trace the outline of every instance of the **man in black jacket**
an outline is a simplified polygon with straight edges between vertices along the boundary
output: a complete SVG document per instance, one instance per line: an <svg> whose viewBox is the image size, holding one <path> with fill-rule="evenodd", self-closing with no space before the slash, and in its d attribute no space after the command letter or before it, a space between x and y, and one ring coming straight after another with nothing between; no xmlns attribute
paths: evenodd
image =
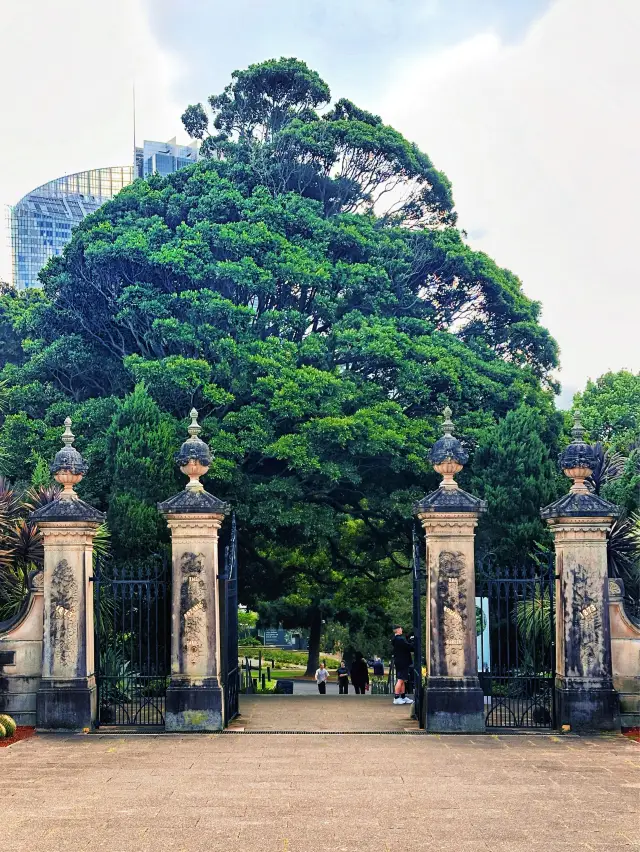
<svg viewBox="0 0 640 852"><path fill-rule="evenodd" d="M413 648L403 635L403 629L399 624L394 627L394 637L392 641L393 651L393 656L396 672L396 679L394 700L393 704L412 704L413 700L409 698L405 695L405 684L409 677L409 670L412 664L412 655Z"/></svg>

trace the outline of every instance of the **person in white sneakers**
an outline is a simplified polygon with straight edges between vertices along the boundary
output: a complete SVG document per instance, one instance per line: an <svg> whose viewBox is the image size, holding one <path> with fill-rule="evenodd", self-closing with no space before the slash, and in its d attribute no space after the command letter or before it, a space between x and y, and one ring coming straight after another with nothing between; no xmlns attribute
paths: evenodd
<svg viewBox="0 0 640 852"><path fill-rule="evenodd" d="M327 670L324 662L321 662L320 665L315 674L315 678L318 688L319 693L323 695L326 694L326 686L329 676L329 674Z"/></svg>
<svg viewBox="0 0 640 852"><path fill-rule="evenodd" d="M392 641L393 651L393 656L396 672L396 680L393 703L397 705L400 704L412 704L413 700L409 698L405 695L406 683L409 677L409 670L412 664L412 655L413 647L406 639L403 635L403 628L399 625L394 625L394 637Z"/></svg>

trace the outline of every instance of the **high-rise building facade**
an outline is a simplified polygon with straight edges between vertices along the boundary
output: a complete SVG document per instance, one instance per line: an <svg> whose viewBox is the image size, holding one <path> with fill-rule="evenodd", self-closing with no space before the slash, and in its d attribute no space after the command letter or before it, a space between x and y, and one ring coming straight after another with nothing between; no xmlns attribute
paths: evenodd
<svg viewBox="0 0 640 852"><path fill-rule="evenodd" d="M146 178L155 173L165 176L193 163L198 160L199 142L195 141L188 145L177 145L175 137L165 143L145 140L142 148L136 148L135 164L136 168L136 177Z"/></svg>
<svg viewBox="0 0 640 852"><path fill-rule="evenodd" d="M35 189L23 197L10 211L11 242L14 286L19 290L39 285L38 274L50 257L61 254L71 237L71 231L84 217L93 212L133 181L133 168L129 166L118 166L85 171L58 178Z"/></svg>
<svg viewBox="0 0 640 852"><path fill-rule="evenodd" d="M135 147L134 166L121 166L95 169L61 177L38 187L23 197L10 211L10 227L14 286L19 290L39 285L38 274L50 257L61 254L70 239L73 228L136 178L146 178L155 173L165 176L197 161L199 144L195 142L186 146L177 145L175 138L165 143L145 140L142 147Z"/></svg>

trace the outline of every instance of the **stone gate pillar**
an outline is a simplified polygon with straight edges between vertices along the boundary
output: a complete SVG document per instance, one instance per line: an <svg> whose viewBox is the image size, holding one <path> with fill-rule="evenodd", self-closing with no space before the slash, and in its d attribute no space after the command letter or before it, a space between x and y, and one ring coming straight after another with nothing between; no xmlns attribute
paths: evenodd
<svg viewBox="0 0 640 852"><path fill-rule="evenodd" d="M218 531L229 509L228 505L207 492L198 479L209 470L211 455L208 445L198 437L201 429L197 422L197 411L192 408L189 437L175 457L182 472L189 476L189 482L183 491L157 506L166 517L172 536L172 597L171 678L166 697L165 727L169 731L216 731L223 727L222 696L220 680L220 630L218 584Z"/></svg>
<svg viewBox="0 0 640 852"><path fill-rule="evenodd" d="M436 732L476 732L485 730L484 699L477 672L475 591L474 537L479 515L486 507L485 502L460 489L454 478L469 458L454 434L449 407L444 410L443 436L434 444L429 456L435 470L443 476L440 487L417 503L413 508L425 531L427 551L427 635L426 730Z"/></svg>
<svg viewBox="0 0 640 852"><path fill-rule="evenodd" d="M549 525L555 541L556 565L556 717L558 726L569 726L571 730L620 730L619 697L613 686L608 598L607 535L613 520L619 513L618 507L595 495L585 482L595 468L596 461L593 448L584 442L580 416L576 413L572 433L573 441L559 457L560 467L574 482L569 494L542 510L541 515Z"/></svg>
<svg viewBox="0 0 640 852"><path fill-rule="evenodd" d="M72 487L81 481L89 466L73 446L74 437L71 431L71 420L67 417L62 438L64 448L57 453L50 469L63 488L59 498L31 513L30 519L36 522L44 537L44 618L42 680L36 699L36 724L39 729L80 729L92 727L96 717L97 703L94 658L93 590L91 584L93 573L93 538L105 516L79 498Z"/></svg>

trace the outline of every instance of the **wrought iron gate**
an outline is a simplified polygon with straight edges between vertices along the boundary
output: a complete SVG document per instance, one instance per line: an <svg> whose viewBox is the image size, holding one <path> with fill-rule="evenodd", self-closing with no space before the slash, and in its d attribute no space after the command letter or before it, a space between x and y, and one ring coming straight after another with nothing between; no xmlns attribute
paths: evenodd
<svg viewBox="0 0 640 852"><path fill-rule="evenodd" d="M165 697L170 671L170 622L171 600L169 575L166 562L133 566L119 566L108 561L97 563L94 575L95 639L96 670L98 694L98 725L131 726L164 726Z"/></svg>
<svg viewBox="0 0 640 852"><path fill-rule="evenodd" d="M239 713L239 683L240 673L238 665L238 572L237 549L237 530L235 513L232 517L230 540L224 551L224 570L219 576L220 605L222 625L222 647L221 651L222 669L222 681L224 700L224 724L227 725Z"/></svg>
<svg viewBox="0 0 640 852"><path fill-rule="evenodd" d="M413 534L413 615L414 649L413 676L414 698L413 713L421 728L425 728L424 697L424 688L422 672L423 662L423 627L424 587L425 571L421 568L420 547L420 538L414 527Z"/></svg>
<svg viewBox="0 0 640 852"><path fill-rule="evenodd" d="M486 726L492 728L554 728L555 636L554 615L555 565L551 560L544 564L533 564L498 574L487 563L478 567L476 585L476 623L479 677L485 696Z"/></svg>

